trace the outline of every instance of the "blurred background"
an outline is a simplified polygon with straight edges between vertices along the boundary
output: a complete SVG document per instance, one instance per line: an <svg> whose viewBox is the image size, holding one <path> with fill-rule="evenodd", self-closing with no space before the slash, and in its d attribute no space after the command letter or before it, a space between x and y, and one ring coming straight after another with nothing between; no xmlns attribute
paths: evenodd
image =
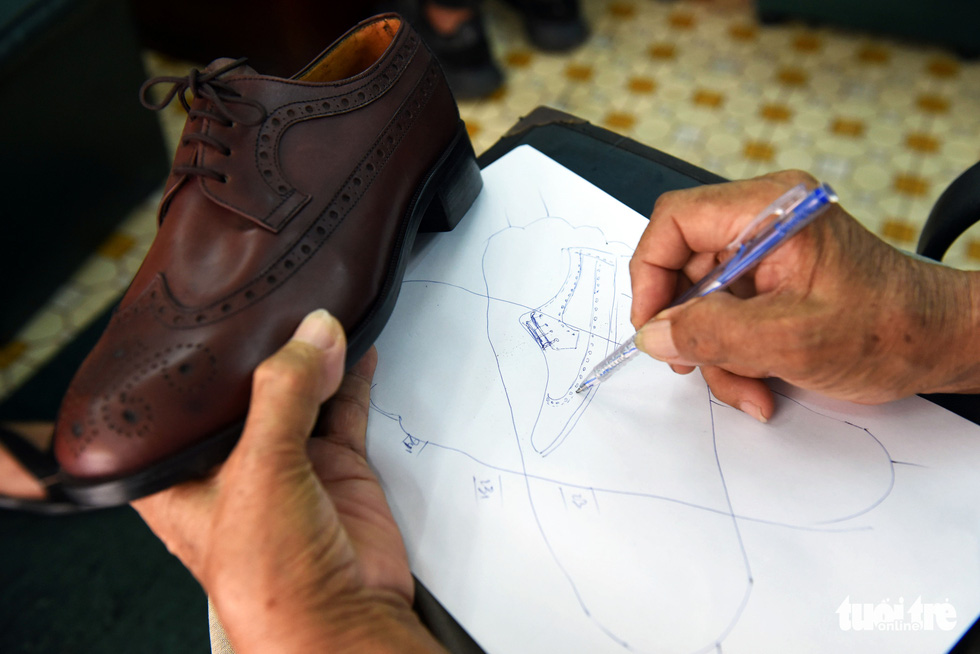
<svg viewBox="0 0 980 654"><path fill-rule="evenodd" d="M729 178L743 178L790 167L805 169L836 187L844 205L871 230L899 248L913 249L933 202L951 181L980 158L980 34L966 28L980 24L980 4L958 0L901 0L870 2L762 0L582 0L576 4L587 33L582 41L561 52L546 51L529 38L526 12L514 1L487 0L478 5L489 52L503 82L482 97L460 100L460 109L478 154L538 104L555 107ZM129 139L118 145L120 162L142 150L159 165L149 166L141 197L125 210L102 211L100 239L85 249L82 236L72 236L73 255L51 256L59 234L57 218L46 218L36 192L23 199L28 232L6 240L7 265L33 243L45 241L46 268L76 263L42 289L26 288L20 267L0 277L18 296L18 324L5 324L0 349L0 399L15 388L125 289L153 238L159 191L186 114L177 102L155 115L138 104L139 76L128 71L127 86L114 94L99 88L114 71L104 66L74 73L78 88L66 93L47 80L45 90L65 111L32 100L31 112L47 107L44 130L55 120L74 132L101 132L100 139L114 129L78 117L88 107L114 119L131 113L159 123L163 136L163 153ZM219 56L246 56L260 72L289 76L358 20L382 8L412 11L412 4L282 2L272 11L267 3L119 0L17 2L0 10L0 18L17 24L16 6L59 5L59 11L37 30L57 32L83 4L118 13L110 26L103 16L91 27L80 26L79 46L70 53L77 67L115 32L131 31L129 52L116 48L110 66L129 55L142 75L181 75ZM954 244L945 261L957 267L980 268L980 236L974 229ZM128 184L99 170L98 191L119 194ZM12 82L2 63L18 55L15 47L0 48L0 90ZM91 204L92 183L63 192ZM51 167L42 164L26 174L49 185ZM16 90L0 111L9 115L25 96ZM55 192L76 173L62 170ZM58 48L67 39L58 33L46 49ZM77 222L70 207L61 212Z"/></svg>
<svg viewBox="0 0 980 654"><path fill-rule="evenodd" d="M144 78L160 75L182 76L220 56L245 57L262 73L291 76L357 21L380 10L396 9L410 16L451 73L463 117L478 155L538 105L549 105L733 180L787 168L802 168L835 186L846 208L871 230L896 247L912 251L930 210L945 188L980 157L980 3L969 0L471 0L356 2L186 0L6 0L0 4L0 178L4 193L4 234L0 239L0 405L118 298L135 273L156 232L156 206L186 115L178 102L155 114L140 107L137 91ZM207 651L207 620L202 590L127 508L47 521L10 513L0 515L0 652L172 652ZM945 263L980 270L980 229L973 228L952 245Z"/></svg>

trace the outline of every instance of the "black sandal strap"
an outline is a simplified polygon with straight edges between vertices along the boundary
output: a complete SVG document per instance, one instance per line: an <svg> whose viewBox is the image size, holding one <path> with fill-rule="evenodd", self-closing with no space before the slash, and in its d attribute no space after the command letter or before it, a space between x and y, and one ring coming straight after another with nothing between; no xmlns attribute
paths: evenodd
<svg viewBox="0 0 980 654"><path fill-rule="evenodd" d="M50 452L37 449L34 445L18 433L0 425L0 443L10 454L19 463L45 487L47 497L43 499L34 499L0 496L0 509L7 509L47 515L60 515L76 513L90 509L71 501L64 493L59 482L59 466Z"/></svg>
<svg viewBox="0 0 980 654"><path fill-rule="evenodd" d="M25 468L36 478L46 485L46 480L55 476L58 471L58 464L50 453L38 449L22 436L0 424L0 444Z"/></svg>

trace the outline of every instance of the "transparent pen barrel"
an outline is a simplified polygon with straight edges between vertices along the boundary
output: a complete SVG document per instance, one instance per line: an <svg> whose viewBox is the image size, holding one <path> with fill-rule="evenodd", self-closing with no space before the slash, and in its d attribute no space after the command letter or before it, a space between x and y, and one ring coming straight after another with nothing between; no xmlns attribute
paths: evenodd
<svg viewBox="0 0 980 654"><path fill-rule="evenodd" d="M617 370L621 364L635 357L640 352L635 344L635 335L615 350L596 368L595 377L598 379L603 379L607 377Z"/></svg>

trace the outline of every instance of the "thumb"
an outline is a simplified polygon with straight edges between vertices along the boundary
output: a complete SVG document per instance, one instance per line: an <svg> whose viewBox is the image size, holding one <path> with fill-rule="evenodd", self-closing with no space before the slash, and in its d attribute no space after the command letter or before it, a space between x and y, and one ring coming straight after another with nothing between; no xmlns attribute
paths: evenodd
<svg viewBox="0 0 980 654"><path fill-rule="evenodd" d="M637 347L651 356L676 366L699 366L715 397L765 423L774 411L774 400L771 392L761 378L769 376L766 364L770 363L765 352L765 339L759 337L761 323L767 323L768 297L752 304L723 292L694 302L667 310L642 327L636 338Z"/></svg>
<svg viewBox="0 0 980 654"><path fill-rule="evenodd" d="M253 376L251 402L239 449L259 453L264 452L290 450L305 451L305 445L315 423L320 405L338 389L344 374L346 339L340 323L325 310L320 309L306 316L288 343L258 366Z"/></svg>
<svg viewBox="0 0 980 654"><path fill-rule="evenodd" d="M637 347L654 358L675 365L709 365L722 367L737 374L750 377L769 377L774 353L780 349L779 344L794 335L780 332L780 325L786 325L780 317L785 313L785 300L774 294L765 294L746 299L740 299L728 293L715 293L661 312L639 330L636 340Z"/></svg>

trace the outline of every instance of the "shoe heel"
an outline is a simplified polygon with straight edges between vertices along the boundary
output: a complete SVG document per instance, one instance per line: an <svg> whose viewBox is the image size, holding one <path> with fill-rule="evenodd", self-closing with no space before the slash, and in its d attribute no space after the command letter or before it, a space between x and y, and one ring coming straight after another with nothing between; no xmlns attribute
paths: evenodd
<svg viewBox="0 0 980 654"><path fill-rule="evenodd" d="M419 226L419 232L442 232L451 231L459 222L468 210L482 189L483 181L472 146L464 127L461 122L452 145L439 169L435 194L426 211Z"/></svg>

